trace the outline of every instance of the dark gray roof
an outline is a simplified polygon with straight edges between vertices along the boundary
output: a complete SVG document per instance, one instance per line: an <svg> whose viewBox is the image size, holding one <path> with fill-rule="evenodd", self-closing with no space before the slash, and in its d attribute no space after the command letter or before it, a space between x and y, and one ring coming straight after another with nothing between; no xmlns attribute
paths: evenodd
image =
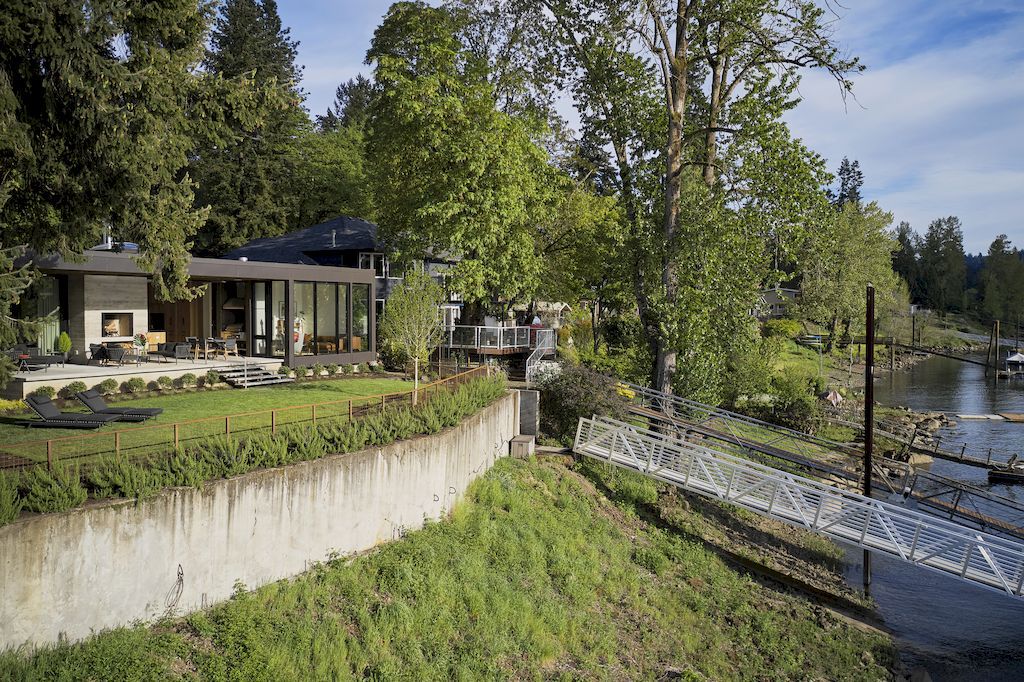
<svg viewBox="0 0 1024 682"><path fill-rule="evenodd" d="M234 259L245 257L252 261L307 264L314 265L318 262L309 257L306 253L321 253L335 251L378 251L383 250L377 239L377 225L361 219L345 216L340 216L326 222L276 237L256 239L224 255L223 258Z"/></svg>

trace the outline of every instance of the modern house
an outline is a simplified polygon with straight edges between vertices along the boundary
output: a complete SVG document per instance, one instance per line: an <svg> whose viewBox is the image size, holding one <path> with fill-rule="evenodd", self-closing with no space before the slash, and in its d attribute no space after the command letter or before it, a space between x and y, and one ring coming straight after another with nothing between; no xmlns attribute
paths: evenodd
<svg viewBox="0 0 1024 682"><path fill-rule="evenodd" d="M790 307L799 299L800 293L799 289L777 287L762 290L757 306L754 311L754 316L761 320L778 319L786 316Z"/></svg>

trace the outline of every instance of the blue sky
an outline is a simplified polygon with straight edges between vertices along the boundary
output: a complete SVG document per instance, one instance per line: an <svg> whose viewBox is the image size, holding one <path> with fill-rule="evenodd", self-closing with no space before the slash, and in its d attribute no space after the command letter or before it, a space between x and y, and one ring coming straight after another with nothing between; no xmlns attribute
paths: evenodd
<svg viewBox="0 0 1024 682"><path fill-rule="evenodd" d="M834 83L821 74L807 74L800 87L803 103L786 117L795 135L826 158L834 171L843 155L859 160L865 175L865 195L922 233L937 216L958 215L963 223L967 251L985 251L996 234L1007 233L1016 245L1024 247L1024 3L1019 0L843 0L843 7L830 3L840 16L835 22L835 38L846 53L859 56L868 69L855 79L855 99L843 102ZM370 70L363 63L373 32L391 3L387 0L279 0L280 14L300 44L298 57L305 68L303 85L308 94L307 106L312 113L322 113L332 103L336 84Z"/></svg>

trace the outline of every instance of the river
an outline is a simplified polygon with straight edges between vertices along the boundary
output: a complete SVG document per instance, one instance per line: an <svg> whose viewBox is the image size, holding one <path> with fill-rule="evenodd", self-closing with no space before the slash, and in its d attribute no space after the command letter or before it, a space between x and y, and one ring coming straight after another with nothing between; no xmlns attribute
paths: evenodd
<svg viewBox="0 0 1024 682"><path fill-rule="evenodd" d="M888 626L893 630L907 667L925 667L936 682L985 680L994 682L1024 680L1024 602L874 553L872 593ZM875 400L884 405L904 405L919 411L944 411L959 423L941 433L944 443L961 443L1017 451L1024 440L1024 423L959 420L953 414L962 413L1024 412L1024 381L1002 382L996 388L984 376L984 367L943 358L930 358L909 369L879 378L875 385ZM985 470L936 459L931 468L935 473L988 487ZM852 584L861 585L860 551L849 550L849 578ZM991 491L1024 501L1024 486L991 486Z"/></svg>

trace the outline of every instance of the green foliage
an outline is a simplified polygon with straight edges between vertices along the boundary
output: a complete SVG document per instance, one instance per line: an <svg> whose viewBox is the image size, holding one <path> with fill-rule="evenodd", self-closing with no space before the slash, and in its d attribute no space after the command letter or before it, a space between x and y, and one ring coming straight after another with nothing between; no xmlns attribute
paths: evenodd
<svg viewBox="0 0 1024 682"><path fill-rule="evenodd" d="M342 364L341 369L342 373L347 375L353 373L356 365L352 364Z"/></svg>
<svg viewBox="0 0 1024 682"><path fill-rule="evenodd" d="M292 372L291 368L284 364L281 364L278 368L277 373L282 376L290 376Z"/></svg>
<svg viewBox="0 0 1024 682"><path fill-rule="evenodd" d="M440 310L445 298L442 288L423 270L415 269L406 273L405 279L392 290L379 323L380 336L385 340L385 345L393 347L407 361L418 360L421 366L425 365L443 338L444 330Z"/></svg>
<svg viewBox="0 0 1024 682"><path fill-rule="evenodd" d="M368 181L365 157L365 135L361 127L345 125L332 130L304 131L296 137L294 143L295 150L294 168L290 176L290 184L295 190L295 212L290 222L293 229L314 225L341 215L355 216L370 220L374 218L374 204Z"/></svg>
<svg viewBox="0 0 1024 682"><path fill-rule="evenodd" d="M95 387L102 395L111 395L116 393L118 388L118 383L116 379L109 378L98 383Z"/></svg>
<svg viewBox="0 0 1024 682"><path fill-rule="evenodd" d="M198 380L195 374L191 373L187 373L182 375L178 378L178 382L180 386L184 388L188 388L196 386Z"/></svg>
<svg viewBox="0 0 1024 682"><path fill-rule="evenodd" d="M383 364L379 362L374 362L369 365L371 372L378 374L386 372L386 370Z"/></svg>
<svg viewBox="0 0 1024 682"><path fill-rule="evenodd" d="M24 505L24 501L19 494L18 486L14 478L0 471L0 526L7 524L16 519L19 515Z"/></svg>
<svg viewBox="0 0 1024 682"><path fill-rule="evenodd" d="M124 457L115 456L107 458L102 462L88 471L84 478L89 493L96 498L116 497L133 498L140 500L150 497L164 486L164 479L160 470L141 464L137 464Z"/></svg>
<svg viewBox="0 0 1024 682"><path fill-rule="evenodd" d="M20 486L25 508L39 513L58 512L67 510L81 505L87 499L87 492L80 482L78 470L59 462L53 466L52 471L43 466L33 467L24 477Z"/></svg>
<svg viewBox="0 0 1024 682"><path fill-rule="evenodd" d="M57 395L57 390L52 386L47 385L45 386L41 386L34 389L31 394L37 396L41 396L53 399Z"/></svg>
<svg viewBox="0 0 1024 682"><path fill-rule="evenodd" d="M997 237L989 247L985 263L980 273L982 286L981 309L984 314L994 319L1019 321L1024 311L1024 299L1019 293L1024 290L1024 261L1018 248L1011 246L1011 242L1005 234Z"/></svg>
<svg viewBox="0 0 1024 682"><path fill-rule="evenodd" d="M145 380L140 377L133 377L122 383L121 387L124 393L139 393L145 391L147 386Z"/></svg>
<svg viewBox="0 0 1024 682"><path fill-rule="evenodd" d="M552 376L540 386L541 396L541 429L565 443L571 442L575 434L579 418L597 415L621 419L625 417L625 406L616 391L615 380L584 367L563 365L561 372Z"/></svg>
<svg viewBox="0 0 1024 682"><path fill-rule="evenodd" d="M961 308L965 285L966 269L963 247L963 235L960 220L954 215L932 221L920 245L921 294L925 302L936 311L945 312Z"/></svg>
<svg viewBox="0 0 1024 682"><path fill-rule="evenodd" d="M87 390L87 387L85 383L81 381L73 381L62 388L59 393L64 399L73 398L78 393Z"/></svg>
<svg viewBox="0 0 1024 682"><path fill-rule="evenodd" d="M649 547L636 547L632 554L632 560L637 564L645 568L656 575L662 575L668 571L671 566L671 560L657 549Z"/></svg>
<svg viewBox="0 0 1024 682"><path fill-rule="evenodd" d="M792 319L781 318L779 319L771 319L764 322L763 327L763 332L766 337L787 338L794 338L800 335L803 328L799 321Z"/></svg>
<svg viewBox="0 0 1024 682"><path fill-rule="evenodd" d="M217 371L213 370L208 370L205 375L204 380L205 386L213 386L221 382L221 376Z"/></svg>
<svg viewBox="0 0 1024 682"><path fill-rule="evenodd" d="M297 366L292 370L296 379L301 379L307 377L309 374L310 368L305 366Z"/></svg>
<svg viewBox="0 0 1024 682"><path fill-rule="evenodd" d="M56 344L57 349L61 354L65 355L70 352L72 346L72 342L69 335L65 332L62 331L58 336Z"/></svg>
<svg viewBox="0 0 1024 682"><path fill-rule="evenodd" d="M321 377L324 373L325 366L320 362L316 363L310 368L312 377L317 378Z"/></svg>
<svg viewBox="0 0 1024 682"><path fill-rule="evenodd" d="M173 388L174 382L169 376L159 376L156 381L157 386L162 390L168 390Z"/></svg>
<svg viewBox="0 0 1024 682"><path fill-rule="evenodd" d="M334 363L331 363L326 366L327 375L332 377L337 375L340 368L338 364Z"/></svg>

